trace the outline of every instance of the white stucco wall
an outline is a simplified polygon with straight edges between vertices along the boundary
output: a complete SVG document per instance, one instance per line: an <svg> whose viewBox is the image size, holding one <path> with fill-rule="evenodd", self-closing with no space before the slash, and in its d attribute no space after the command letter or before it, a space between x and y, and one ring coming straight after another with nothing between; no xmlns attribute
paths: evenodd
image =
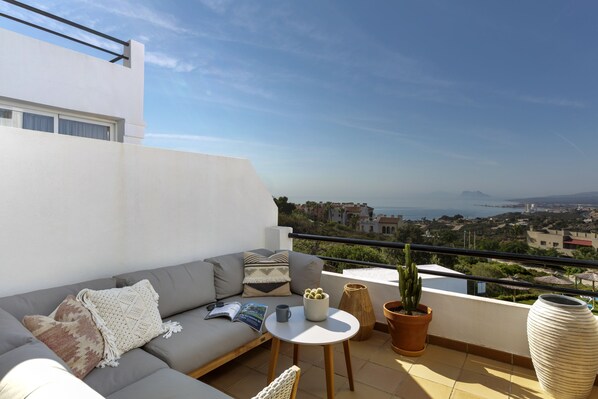
<svg viewBox="0 0 598 399"><path fill-rule="evenodd" d="M144 134L143 104L144 90L144 44L131 41L129 46L130 60L126 62L126 66L116 64L13 32L0 28L0 51L3 55L0 64L0 74L2 81L0 88L0 99L15 100L62 110L73 111L118 122L124 131L124 142L140 143Z"/></svg>
<svg viewBox="0 0 598 399"><path fill-rule="evenodd" d="M0 296L113 275L123 272L176 264L197 259L265 246L266 227L277 226L277 207L248 160L156 149L133 145L0 127Z"/></svg>
<svg viewBox="0 0 598 399"><path fill-rule="evenodd" d="M433 308L433 319L429 327L428 334L477 345L523 356L530 357L527 336L527 317L530 306L438 290L427 288L423 289L421 303ZM338 306L343 292L344 285L348 283L361 283L366 285L372 302L377 322L387 324L383 312L383 304L388 301L399 300L400 296L396 283L361 278L357 279L334 273L324 272L322 278L321 285L330 296L330 306Z"/></svg>

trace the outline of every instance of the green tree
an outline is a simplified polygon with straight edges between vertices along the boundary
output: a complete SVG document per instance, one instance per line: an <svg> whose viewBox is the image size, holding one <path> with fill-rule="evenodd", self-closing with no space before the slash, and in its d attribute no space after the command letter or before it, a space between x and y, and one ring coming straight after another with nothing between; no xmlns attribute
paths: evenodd
<svg viewBox="0 0 598 399"><path fill-rule="evenodd" d="M573 251L573 256L575 259L586 260L598 260L598 250L592 247L583 247Z"/></svg>
<svg viewBox="0 0 598 399"><path fill-rule="evenodd" d="M369 262L387 264L389 263L383 252L378 249L371 247L339 244L341 245L332 245L326 249L324 255L330 257L355 260ZM345 263L334 263L337 272L342 274L342 270L346 268L351 268L368 267L366 266L362 266ZM328 262L332 264L334 262Z"/></svg>
<svg viewBox="0 0 598 399"><path fill-rule="evenodd" d="M525 254L529 253L529 247L527 243L522 241L504 241L500 243L500 248L499 246L500 251L521 254Z"/></svg>
<svg viewBox="0 0 598 399"><path fill-rule="evenodd" d="M288 197L284 196L280 196L280 197L274 199L279 211L279 214L292 214L292 213L296 208L296 204L289 202L288 201Z"/></svg>

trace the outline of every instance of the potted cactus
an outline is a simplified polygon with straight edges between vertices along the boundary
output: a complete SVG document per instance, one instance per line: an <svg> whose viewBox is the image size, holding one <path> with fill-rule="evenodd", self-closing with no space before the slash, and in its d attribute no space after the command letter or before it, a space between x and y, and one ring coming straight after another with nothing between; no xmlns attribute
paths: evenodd
<svg viewBox="0 0 598 399"><path fill-rule="evenodd" d="M307 288L304 293L303 301L304 305L304 314L307 320L314 321L323 321L328 317L329 303L329 295L323 291L324 290L320 287L311 289Z"/></svg>
<svg viewBox="0 0 598 399"><path fill-rule="evenodd" d="M383 309L387 322L392 341L392 347L394 351L402 355L409 356L419 356L423 354L425 348L428 326L432 319L432 309L425 305L420 304L422 289L422 281L418 274L417 265L411 260L410 245L406 244L404 249L405 259L405 266L397 265L397 269L399 276L399 289L401 297L401 301L394 301L386 302Z"/></svg>

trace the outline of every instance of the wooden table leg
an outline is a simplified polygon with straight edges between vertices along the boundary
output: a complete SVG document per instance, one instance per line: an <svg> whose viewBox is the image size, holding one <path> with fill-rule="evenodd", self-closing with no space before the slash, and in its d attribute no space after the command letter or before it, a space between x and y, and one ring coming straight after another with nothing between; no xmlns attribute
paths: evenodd
<svg viewBox="0 0 598 399"><path fill-rule="evenodd" d="M298 366L299 356L299 346L298 344L294 344L293 349L293 364L297 366Z"/></svg>
<svg viewBox="0 0 598 399"><path fill-rule="evenodd" d="M349 340L345 340L347 341L343 341L345 360L348 378L349 380L350 390L354 392L354 385L352 368L351 361L350 353Z"/></svg>
<svg viewBox="0 0 598 399"><path fill-rule="evenodd" d="M326 377L327 399L334 399L334 366L333 353L333 349L332 345L324 345L325 371Z"/></svg>
<svg viewBox="0 0 598 399"><path fill-rule="evenodd" d="M274 380L278 356L279 356L280 345L280 341L277 337L273 337L271 347L271 355L269 367L267 377L267 385Z"/></svg>

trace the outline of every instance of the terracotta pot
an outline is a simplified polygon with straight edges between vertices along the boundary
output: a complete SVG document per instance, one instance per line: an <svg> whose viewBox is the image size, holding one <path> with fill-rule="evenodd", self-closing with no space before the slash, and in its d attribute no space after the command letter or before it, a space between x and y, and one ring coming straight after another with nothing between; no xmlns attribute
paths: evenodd
<svg viewBox="0 0 598 399"><path fill-rule="evenodd" d="M432 309L421 303L417 309L426 314L420 315L411 315L403 314L390 309L402 308L402 301L391 301L384 304L384 311L392 341L392 347L395 352L405 356L420 356L424 353L427 335L428 326L432 319Z"/></svg>

